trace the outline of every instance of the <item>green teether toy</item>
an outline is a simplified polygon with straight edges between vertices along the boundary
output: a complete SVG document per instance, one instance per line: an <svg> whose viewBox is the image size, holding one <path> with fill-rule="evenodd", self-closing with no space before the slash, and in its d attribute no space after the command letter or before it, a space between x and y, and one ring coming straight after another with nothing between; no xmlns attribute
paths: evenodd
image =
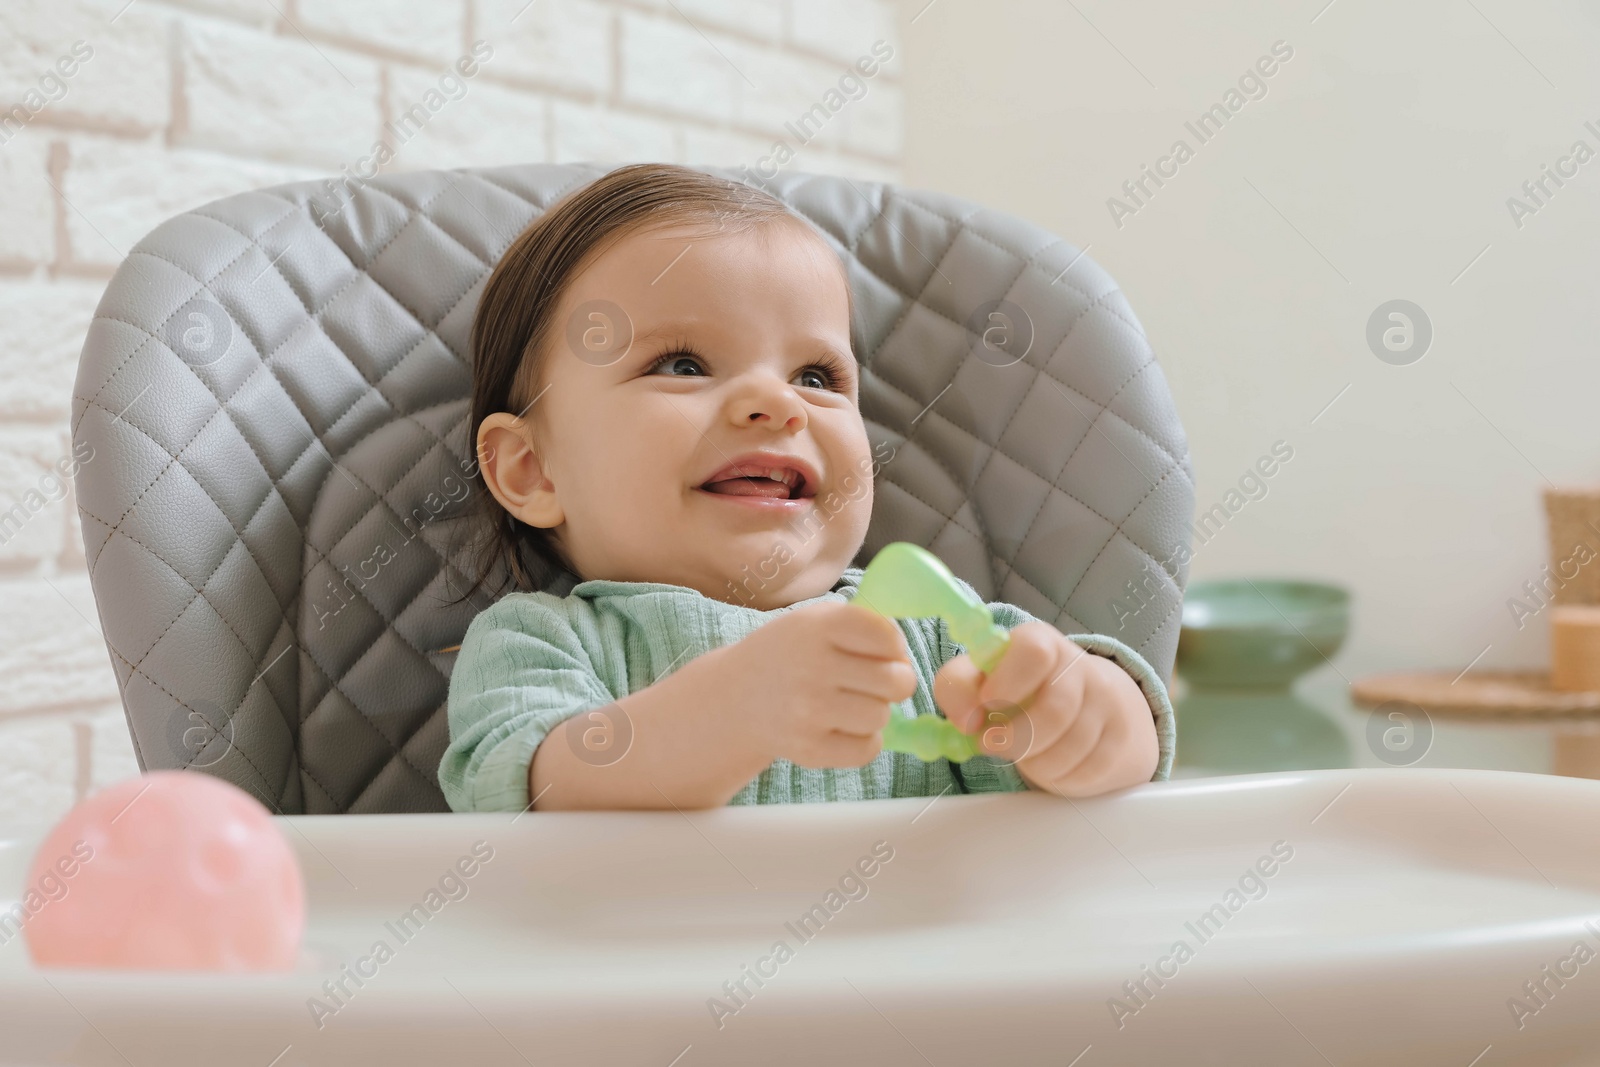
<svg viewBox="0 0 1600 1067"><path fill-rule="evenodd" d="M852 602L891 618L942 617L953 639L965 647L976 666L989 674L1006 650L1009 633L994 623L985 603L964 591L944 563L927 550L908 542L893 542L883 548L866 568ZM911 754L926 762L941 758L960 763L982 753L976 735L965 734L944 717L927 715L910 718L894 716L883 731L883 748Z"/></svg>

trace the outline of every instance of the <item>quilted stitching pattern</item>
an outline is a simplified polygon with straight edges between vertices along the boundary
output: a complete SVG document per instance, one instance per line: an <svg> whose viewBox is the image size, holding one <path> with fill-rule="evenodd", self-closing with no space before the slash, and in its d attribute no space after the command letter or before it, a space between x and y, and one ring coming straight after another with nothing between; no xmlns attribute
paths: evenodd
<svg viewBox="0 0 1600 1067"><path fill-rule="evenodd" d="M312 213L321 183L293 183L226 198L167 221L138 244L107 287L85 343L73 403L74 439L93 445L97 459L78 474L78 500L92 581L141 768L197 767L232 781L284 814L447 810L434 775L445 744L449 654L485 600L454 602L468 586L462 554L471 319L488 272L518 232L559 197L607 169L587 164L408 173L369 182L332 218ZM1137 319L1110 278L1078 250L1029 223L946 195L791 173L771 189L821 228L845 256L858 306L853 338L863 366L862 408L871 438L896 450L879 474L873 523L858 564L893 539L928 545L987 598L1008 600L1064 628L1115 633L1170 673L1185 571L1171 579L1159 564L1187 541L1194 496L1188 449L1164 380ZM1035 341L1021 362L997 367L967 324L981 303L1003 298L1028 311ZM1160 585L1150 604L1119 624L1113 604L1131 578ZM206 322L224 342L197 360L187 342Z"/></svg>

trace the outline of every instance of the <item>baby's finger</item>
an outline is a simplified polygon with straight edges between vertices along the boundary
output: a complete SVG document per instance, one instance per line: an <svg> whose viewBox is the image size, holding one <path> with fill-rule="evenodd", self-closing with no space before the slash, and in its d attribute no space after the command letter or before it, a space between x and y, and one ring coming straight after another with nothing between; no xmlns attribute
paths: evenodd
<svg viewBox="0 0 1600 1067"><path fill-rule="evenodd" d="M892 703L865 695L848 692L842 692L829 702L826 712L818 716L817 723L833 732L856 736L866 736L880 733L888 723L892 713Z"/></svg>
<svg viewBox="0 0 1600 1067"><path fill-rule="evenodd" d="M852 655L881 659L910 659L904 635L895 621L862 606L847 604L831 605L833 609L826 617L827 637L834 648Z"/></svg>
<svg viewBox="0 0 1600 1067"><path fill-rule="evenodd" d="M1126 788L1139 782L1126 780L1127 757L1122 750L1123 746L1108 727L1099 742L1086 758L1058 782L1058 790L1063 796L1084 797L1096 796L1118 788Z"/></svg>
<svg viewBox="0 0 1600 1067"><path fill-rule="evenodd" d="M1017 705L1000 703L982 705L982 724L975 730L981 753L1017 764L1037 747L1035 713L1022 711Z"/></svg>
<svg viewBox="0 0 1600 1067"><path fill-rule="evenodd" d="M830 768L862 767L874 760L882 749L881 735L877 733L859 735L830 731L815 740L797 762L802 766L815 769Z"/></svg>
<svg viewBox="0 0 1600 1067"><path fill-rule="evenodd" d="M915 694L918 680L915 670L908 661L896 659L884 660L847 655L828 656L829 679L837 690L890 702L908 699Z"/></svg>
<svg viewBox="0 0 1600 1067"><path fill-rule="evenodd" d="M1093 794L1079 791L1088 779L1082 773L1099 748L1104 748L1106 718L1093 715L1079 715L1069 728L1052 742L1035 746L1035 751L1018 763L1018 769L1032 780L1064 795L1081 796Z"/></svg>
<svg viewBox="0 0 1600 1067"><path fill-rule="evenodd" d="M985 676L964 652L946 662L936 673L934 681L934 697L937 705L957 728L970 733L979 716L979 691Z"/></svg>
<svg viewBox="0 0 1600 1067"><path fill-rule="evenodd" d="M1026 707L1036 692L1049 681L1061 656L1061 647L1065 642L1060 632L1047 622L1033 621L1011 628L1009 642L999 662L980 689L980 700L987 704L1013 704Z"/></svg>

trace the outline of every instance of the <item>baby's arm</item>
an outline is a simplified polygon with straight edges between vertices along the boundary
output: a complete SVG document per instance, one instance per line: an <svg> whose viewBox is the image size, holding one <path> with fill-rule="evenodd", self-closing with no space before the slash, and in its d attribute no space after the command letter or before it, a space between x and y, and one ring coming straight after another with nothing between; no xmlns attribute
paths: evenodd
<svg viewBox="0 0 1600 1067"><path fill-rule="evenodd" d="M528 769L530 794L539 810L690 808L722 806L772 761L734 712L725 686L727 646L701 655L654 684L599 709L574 715L557 725L535 753ZM595 727L625 737L626 752L588 754L581 733Z"/></svg>
<svg viewBox="0 0 1600 1067"><path fill-rule="evenodd" d="M618 699L601 683L576 635L559 610L533 597L504 598L470 626L452 676L449 706L451 743L439 768L440 785L454 810L552 809L706 807L724 804L778 757L809 767L861 766L876 757L892 703L910 697L917 685L902 634L894 623L860 607L832 601L782 613L744 639L699 656L655 683ZM606 729L622 749L594 752L583 744L583 730Z"/></svg>
<svg viewBox="0 0 1600 1067"><path fill-rule="evenodd" d="M844 603L826 602L780 614L740 641L707 652L656 683L616 702L633 730L633 745L626 756L602 766L579 757L577 748L554 734L584 728L580 719L566 720L539 749L530 765L530 788L540 808L699 808L723 805L778 757L811 768L863 766L877 756L892 703L912 696L917 685L903 636L893 622L863 608Z"/></svg>

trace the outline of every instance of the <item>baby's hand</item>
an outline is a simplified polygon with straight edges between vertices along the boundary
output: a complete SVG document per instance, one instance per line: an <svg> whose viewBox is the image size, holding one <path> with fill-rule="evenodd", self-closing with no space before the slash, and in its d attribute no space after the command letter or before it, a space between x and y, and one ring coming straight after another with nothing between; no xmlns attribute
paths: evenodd
<svg viewBox="0 0 1600 1067"><path fill-rule="evenodd" d="M740 725L751 729L755 744L774 759L783 758L806 768L860 767L872 761L881 749L881 731L889 720L892 703L912 697L918 683L902 633L894 622L857 604L826 602L788 612L758 628L745 638L714 653L724 656L726 691L738 699Z"/></svg>
<svg viewBox="0 0 1600 1067"><path fill-rule="evenodd" d="M992 674L985 677L965 653L949 661L935 675L935 701L954 725L970 734L985 726L980 745L987 753L1014 760L1019 773L1035 788L1069 797L1091 796L1149 781L1159 760L1159 746L1151 710L1136 682L1112 660L1085 652L1048 623L1034 620L1011 628L1009 645ZM995 729L996 711L1012 712L1022 708L1022 717L1007 729Z"/></svg>

